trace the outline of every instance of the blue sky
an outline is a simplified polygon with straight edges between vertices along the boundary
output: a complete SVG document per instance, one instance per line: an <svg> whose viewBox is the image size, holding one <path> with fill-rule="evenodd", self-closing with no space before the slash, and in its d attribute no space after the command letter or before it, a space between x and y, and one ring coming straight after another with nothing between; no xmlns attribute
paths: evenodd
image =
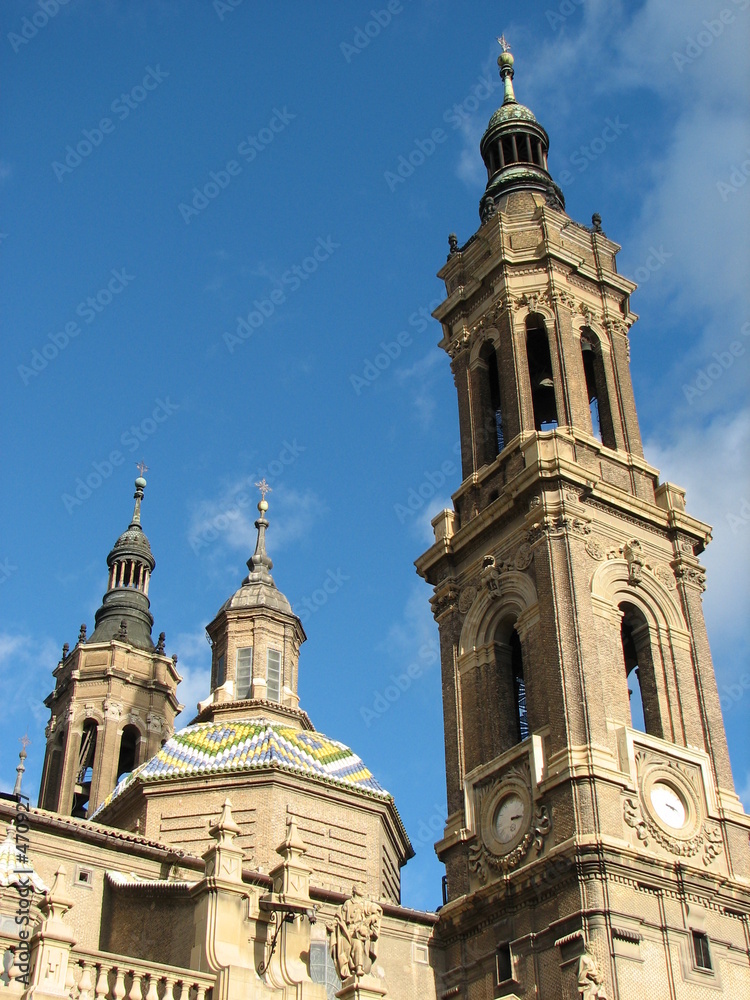
<svg viewBox="0 0 750 1000"><path fill-rule="evenodd" d="M395 798L418 853L404 871L404 903L422 908L439 905L441 869L431 851L444 817L442 711L430 590L411 565L430 541L429 520L459 485L457 409L448 358L436 348L440 326L428 316L443 294L435 273L445 260L451 230L464 242L476 229L485 179L477 143L500 98L495 37L504 31L516 55L516 91L550 133L550 171L564 189L570 216L586 224L597 210L608 236L622 245L618 268L641 285L633 296L632 369L647 458L687 491L690 512L714 525L705 606L738 789L750 805L748 578L750 555L750 411L745 390L750 366L750 305L747 292L750 131L743 113L748 84L750 0L670 3L522 2L457 4L436 0L365 4L115 0L60 4L13 0L4 7L2 194L4 279L3 451L6 479L0 563L0 678L7 715L0 742L0 787L12 788L19 736L31 735L25 788L35 797L43 758L46 697L62 643L74 644L82 620L91 626L106 583L105 556L130 517L137 460L150 466L142 519L158 562L150 590L156 629L179 656L185 721L208 688L205 625L242 578L254 538L254 483L263 473L271 485L268 542L277 583L301 615L309 638L301 653L300 698L319 730L354 747ZM383 692L414 664L415 678L392 704ZM402 510L419 486L433 494L417 512ZM407 177L397 170L415 149L424 159Z"/></svg>

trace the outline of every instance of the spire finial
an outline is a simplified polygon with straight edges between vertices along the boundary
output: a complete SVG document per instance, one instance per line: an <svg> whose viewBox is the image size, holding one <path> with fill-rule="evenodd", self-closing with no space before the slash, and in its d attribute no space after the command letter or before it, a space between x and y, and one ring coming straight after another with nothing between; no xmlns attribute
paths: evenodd
<svg viewBox="0 0 750 1000"><path fill-rule="evenodd" d="M514 74L514 58L510 50L510 45L503 33L497 40L501 47L502 51L497 60L501 77L504 85L504 95L503 104L512 103L516 102L512 81Z"/></svg>
<svg viewBox="0 0 750 1000"><path fill-rule="evenodd" d="M260 482L255 483L261 494L261 499L257 506L260 516L255 522L255 526L258 532L255 552L247 563L250 572L247 578L243 581L243 585L251 583L264 583L275 587L273 579L270 573L273 564L266 551L265 544L265 532L269 525L265 515L268 509L269 505L265 497L272 489L263 477Z"/></svg>
<svg viewBox="0 0 750 1000"><path fill-rule="evenodd" d="M136 490L134 495L135 503L134 511L131 523L140 525L140 519L141 503L147 483L143 475L149 468L142 459L136 466L139 471L139 475L135 481Z"/></svg>
<svg viewBox="0 0 750 1000"><path fill-rule="evenodd" d="M17 796L21 795L22 776L25 770L24 762L27 757L26 748L31 743L27 733L18 740L21 744L21 750L19 754L19 763L16 768L17 774L13 794Z"/></svg>

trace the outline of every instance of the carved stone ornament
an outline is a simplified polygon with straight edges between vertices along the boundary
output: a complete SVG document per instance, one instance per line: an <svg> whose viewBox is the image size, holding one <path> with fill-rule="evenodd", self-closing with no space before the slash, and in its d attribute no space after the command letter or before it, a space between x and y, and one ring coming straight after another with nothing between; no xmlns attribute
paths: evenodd
<svg viewBox="0 0 750 1000"><path fill-rule="evenodd" d="M626 825L633 829L638 840L646 847L652 839L670 853L679 857L694 857L701 853L703 865L708 865L723 851L723 840L720 828L705 818L702 811L699 773L697 769L640 749L636 754L639 794L637 798L625 797L623 804L623 818Z"/></svg>
<svg viewBox="0 0 750 1000"><path fill-rule="evenodd" d="M606 552L605 548L601 540L596 537L588 537L585 543L585 550L590 557L596 561L601 561L605 558Z"/></svg>
<svg viewBox="0 0 750 1000"><path fill-rule="evenodd" d="M331 953L338 976L342 981L352 977L361 977L369 974L377 957L381 920L383 911L379 904L363 895L356 885L352 889L352 894L335 913L333 923L327 927L331 936Z"/></svg>
<svg viewBox="0 0 750 1000"><path fill-rule="evenodd" d="M476 597L477 591L474 586L467 586L462 589L460 594L458 606L461 613L465 614L471 607Z"/></svg>
<svg viewBox="0 0 750 1000"><path fill-rule="evenodd" d="M148 714L146 722L149 731L155 733L161 733L163 729L164 725L163 719L156 715Z"/></svg>
<svg viewBox="0 0 750 1000"><path fill-rule="evenodd" d="M122 715L122 707L121 703L115 701L105 700L103 705L104 711L104 715L106 719L119 720Z"/></svg>
<svg viewBox="0 0 750 1000"><path fill-rule="evenodd" d="M683 565L678 565L675 570L675 575L680 582L697 588L704 592L706 578L701 569L688 567Z"/></svg>
<svg viewBox="0 0 750 1000"><path fill-rule="evenodd" d="M564 290L555 290L552 294L554 300L570 309L575 308L575 299L570 293Z"/></svg>
<svg viewBox="0 0 750 1000"><path fill-rule="evenodd" d="M491 597L499 596L500 588L500 572L496 564L494 555L485 555L483 559L483 563L480 577L482 586L488 592Z"/></svg>
<svg viewBox="0 0 750 1000"><path fill-rule="evenodd" d="M459 597L459 593L458 588L452 585L440 586L440 588L430 600L434 616L436 620L446 613L456 610Z"/></svg>
<svg viewBox="0 0 750 1000"><path fill-rule="evenodd" d="M517 308L527 307L531 312L535 312L538 308L540 303L544 303L551 306L554 302L548 289L541 289L525 293L521 296L515 299L515 304Z"/></svg>
<svg viewBox="0 0 750 1000"><path fill-rule="evenodd" d="M452 359L454 358L464 350L468 348L472 338L471 332L465 327L458 336L448 346L447 352Z"/></svg>
<svg viewBox="0 0 750 1000"><path fill-rule="evenodd" d="M641 544L636 538L623 545L623 555L628 565L628 583L636 587L641 581L644 562L643 550Z"/></svg>
<svg viewBox="0 0 750 1000"><path fill-rule="evenodd" d="M586 946L578 961L577 974L577 982L579 997L583 1000L609 1000L604 983L604 978L597 961Z"/></svg>
<svg viewBox="0 0 750 1000"><path fill-rule="evenodd" d="M516 552L514 562L515 568L519 571L523 571L527 569L533 560L533 551L531 545L527 542L523 542Z"/></svg>
<svg viewBox="0 0 750 1000"><path fill-rule="evenodd" d="M670 567L663 563L659 563L654 566L652 570L653 574L666 589L673 590L676 588L676 583L674 575Z"/></svg>
<svg viewBox="0 0 750 1000"><path fill-rule="evenodd" d="M470 849L469 866L483 884L492 871L505 873L518 866L533 847L538 854L543 848L544 840L552 826L546 807L532 803L530 769L528 762L510 768L498 777L475 789L475 807L480 827L477 844Z"/></svg>

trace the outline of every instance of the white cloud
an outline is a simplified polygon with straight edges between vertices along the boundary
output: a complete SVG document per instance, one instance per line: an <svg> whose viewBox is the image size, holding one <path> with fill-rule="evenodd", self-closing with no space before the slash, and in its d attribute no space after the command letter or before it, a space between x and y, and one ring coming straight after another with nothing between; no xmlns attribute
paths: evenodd
<svg viewBox="0 0 750 1000"><path fill-rule="evenodd" d="M750 582L746 568L750 560L750 516L744 517L741 510L750 510L750 407L732 416L718 417L705 428L693 423L676 426L667 444L661 431L658 439L645 442L645 451L650 462L660 468L662 480L672 481L686 489L688 513L713 525L713 540L702 557L708 571L704 608L715 653L729 653L735 639L746 633L746 613L750 600Z"/></svg>
<svg viewBox="0 0 750 1000"><path fill-rule="evenodd" d="M60 647L47 637L35 638L23 633L0 632L0 676L4 693L3 705L7 717L11 718L17 713L31 713L38 724L44 724L48 720L49 714L40 697L40 690L46 692L53 687L52 671L60 657Z"/></svg>
<svg viewBox="0 0 750 1000"><path fill-rule="evenodd" d="M257 532L254 523L258 517L257 506L256 475L243 477L228 485L216 496L199 501L192 512L188 530L188 540L196 554L218 557L228 549L241 552L248 559L255 547ZM303 538L310 532L316 519L328 509L313 490L296 490L280 487L274 490L272 497L272 509L269 513L270 528L267 536L269 551L280 551Z"/></svg>
<svg viewBox="0 0 750 1000"><path fill-rule="evenodd" d="M410 366L397 369L395 375L397 383L402 386L410 386L413 392L412 401L417 421L422 429L426 430L430 428L437 406L437 400L434 389L438 382L446 377L443 354L438 349L432 349Z"/></svg>
<svg viewBox="0 0 750 1000"><path fill-rule="evenodd" d="M178 699L185 707L175 721L175 730L187 726L196 714L198 701L208 697L210 686L211 649L207 641L205 629L200 628L193 632L179 634L174 643L174 648L178 653L178 670L182 678L177 691Z"/></svg>
<svg viewBox="0 0 750 1000"><path fill-rule="evenodd" d="M390 626L380 647L390 661L397 665L419 660L431 663L437 662L438 653L436 629L429 601L425 599L427 588L424 583L414 583L405 604L402 617ZM433 651L435 656L427 655L427 651Z"/></svg>

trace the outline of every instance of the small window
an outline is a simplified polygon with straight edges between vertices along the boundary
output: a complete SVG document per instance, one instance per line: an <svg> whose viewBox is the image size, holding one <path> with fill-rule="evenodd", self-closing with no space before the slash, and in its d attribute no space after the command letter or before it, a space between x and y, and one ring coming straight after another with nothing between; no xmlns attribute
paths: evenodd
<svg viewBox="0 0 750 1000"><path fill-rule="evenodd" d="M496 951L496 972L498 985L513 979L513 967L510 944L506 943L499 946Z"/></svg>
<svg viewBox="0 0 750 1000"><path fill-rule="evenodd" d="M82 886L91 887L93 882L93 872L91 869L79 867L77 870L76 884Z"/></svg>
<svg viewBox="0 0 750 1000"><path fill-rule="evenodd" d="M226 678L225 659L225 654L221 654L218 658L216 672L216 687L221 687L224 683Z"/></svg>
<svg viewBox="0 0 750 1000"><path fill-rule="evenodd" d="M252 679L252 671L253 651L253 647L245 647L237 650L236 689L236 697L239 699L249 698L251 693Z"/></svg>
<svg viewBox="0 0 750 1000"><path fill-rule="evenodd" d="M281 652L270 648L267 652L267 699L271 701L280 702L281 686Z"/></svg>
<svg viewBox="0 0 750 1000"><path fill-rule="evenodd" d="M692 937L694 958L696 967L700 969L708 970L712 970L708 939L706 934L699 931L692 931Z"/></svg>

